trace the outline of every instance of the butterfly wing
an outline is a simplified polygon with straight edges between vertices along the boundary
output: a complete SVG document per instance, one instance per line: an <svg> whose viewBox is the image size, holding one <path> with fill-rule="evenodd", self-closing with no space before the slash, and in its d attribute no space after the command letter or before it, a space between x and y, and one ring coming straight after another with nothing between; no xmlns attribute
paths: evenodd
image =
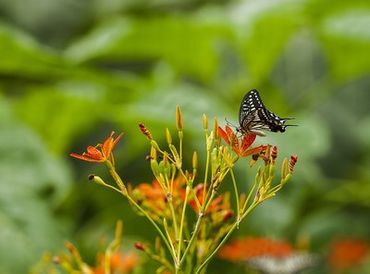
<svg viewBox="0 0 370 274"><path fill-rule="evenodd" d="M244 96L240 107L239 116L240 131L243 133L252 132L256 132L260 130L267 130L275 132L284 132L286 127L285 123L287 119L278 116L272 112L267 109L264 105L257 90L253 89Z"/></svg>
<svg viewBox="0 0 370 274"><path fill-rule="evenodd" d="M257 90L253 90L249 91L243 98L240 108L239 115L239 121L240 127L243 132L247 132L251 131L253 127L260 123L260 118L259 111L264 108L264 106Z"/></svg>

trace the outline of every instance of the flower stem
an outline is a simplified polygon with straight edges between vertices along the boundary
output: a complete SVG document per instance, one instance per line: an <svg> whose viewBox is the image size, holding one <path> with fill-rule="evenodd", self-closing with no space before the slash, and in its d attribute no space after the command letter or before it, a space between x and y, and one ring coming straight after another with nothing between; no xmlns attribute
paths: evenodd
<svg viewBox="0 0 370 274"><path fill-rule="evenodd" d="M173 254L174 254L175 258L174 260L176 268L177 269L178 262L178 258L176 257L176 253L175 248L171 239L171 236L168 230L168 227L166 219L164 217L163 222L164 228L167 238L169 241L170 246Z"/></svg>
<svg viewBox="0 0 370 274"><path fill-rule="evenodd" d="M240 220L240 209L239 194L236 181L235 178L234 173L232 169L230 169L230 174L232 179L234 191L236 201L237 213L237 222L239 226Z"/></svg>
<svg viewBox="0 0 370 274"><path fill-rule="evenodd" d="M242 213L244 213L247 206L257 184L257 180L256 179L250 191L249 192L247 197L245 201L242 209Z"/></svg>
<svg viewBox="0 0 370 274"><path fill-rule="evenodd" d="M178 250L177 255L179 259L181 255L182 237L184 224L185 214L187 205L188 195L189 197L190 186L188 185L187 184L186 188L184 201L181 218L179 232L179 237ZM181 264L179 262L179 268Z"/></svg>
<svg viewBox="0 0 370 274"><path fill-rule="evenodd" d="M150 221L155 228L166 245L171 254L172 257L174 262L176 263L177 260L175 255L172 251L172 249L168 239L167 239L162 231L159 227L155 222L143 208L139 205L128 195L129 196L126 196L131 203Z"/></svg>
<svg viewBox="0 0 370 274"><path fill-rule="evenodd" d="M208 132L209 131L205 130L205 135L206 153L206 160L205 171L203 183L203 204L204 202L206 197L206 193L207 187L206 189L208 176L209 167L210 153L210 149L207 149L211 146L208 146Z"/></svg>
<svg viewBox="0 0 370 274"><path fill-rule="evenodd" d="M224 243L226 242L231 235L233 231L237 228L238 224L237 220L231 227L227 234L226 234L222 240L213 251L203 262L198 268L195 273L196 274L201 273L201 271L209 262L216 254ZM259 203L254 203L250 205L250 206L242 216L241 215L240 221L246 217L258 204Z"/></svg>
<svg viewBox="0 0 370 274"><path fill-rule="evenodd" d="M170 212L171 210L172 219L175 232L175 237L177 240L179 236L178 235L178 228L176 216L173 205L173 202L171 198L171 201L169 202Z"/></svg>
<svg viewBox="0 0 370 274"><path fill-rule="evenodd" d="M128 193L126 188L122 180L116 171L113 165L108 161L107 160L107 165L110 173L117 184L120 187L122 195L126 197L132 205L133 205L150 221L155 228L166 245L173 259L174 263L177 263L176 255L172 250L171 246L169 242L170 238L168 240L160 228L145 210L138 204L136 202Z"/></svg>
<svg viewBox="0 0 370 274"><path fill-rule="evenodd" d="M153 260L158 262L164 266L171 271L175 270L174 269L174 268L166 259L154 254L150 252L145 252L149 258L153 259Z"/></svg>
<svg viewBox="0 0 370 274"><path fill-rule="evenodd" d="M127 189L119 175L117 173L114 166L111 161L107 161L105 162L111 175L117 184L118 186L121 190L123 195L126 196L128 195L127 190Z"/></svg>
<svg viewBox="0 0 370 274"><path fill-rule="evenodd" d="M198 217L194 230L186 248L180 260L179 266L181 266L186 257L187 254L197 236L200 226L201 222L206 211L208 207L209 203L204 203L207 201L204 201L203 205L200 212L199 213ZM211 195L209 199L209 201L212 201L216 191L212 190Z"/></svg>

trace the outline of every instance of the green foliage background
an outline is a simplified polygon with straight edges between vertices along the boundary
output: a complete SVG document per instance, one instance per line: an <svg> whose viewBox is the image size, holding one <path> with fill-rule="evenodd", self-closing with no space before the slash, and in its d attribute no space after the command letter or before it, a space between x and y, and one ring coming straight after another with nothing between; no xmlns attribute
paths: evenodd
<svg viewBox="0 0 370 274"><path fill-rule="evenodd" d="M256 210L234 236L255 235L295 241L300 237L309 238L312 252L325 253L332 240L344 236L369 239L370 214L370 118L369 113L370 91L370 5L368 0L340 1L298 0L203 1L199 0L65 0L1 0L0 8L0 273L25 273L39 260L44 251L63 251L63 240L70 240L80 247L87 260L92 260L102 237L112 235L115 221L120 218L124 220L124 235L127 246L135 240L151 241L155 233L145 221L133 214L125 202L117 194L88 183L86 177L91 172L107 175L100 167L76 161L68 157L69 152L82 152L87 144L93 144L103 139L113 130L126 132L118 149L118 163L121 175L133 184L151 180L148 164L144 159L149 147L137 128L137 124L143 121L162 142L165 126L173 128L175 105L180 104L185 115L186 145L190 157L193 149L202 149L201 114L236 122L240 101L245 92L257 87L268 107L279 115L295 117L299 127L291 128L284 134L270 134L258 142L278 144L280 157L295 153L300 156L293 181L282 193ZM238 272L242 267L216 261L210 268L210 273ZM240 188L246 188L254 176L245 163L239 166Z"/></svg>

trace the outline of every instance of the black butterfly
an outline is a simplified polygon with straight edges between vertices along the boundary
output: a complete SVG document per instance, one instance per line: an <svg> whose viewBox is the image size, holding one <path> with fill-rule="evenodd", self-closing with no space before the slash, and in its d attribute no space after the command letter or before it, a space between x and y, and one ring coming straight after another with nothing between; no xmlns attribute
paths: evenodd
<svg viewBox="0 0 370 274"><path fill-rule="evenodd" d="M292 125L285 125L286 121L293 118L282 118L276 115L265 107L261 99L257 90L253 89L246 94L243 98L240 108L239 115L239 122L240 126L237 130L243 134L249 133L251 132L261 136L266 135L260 130L268 130L274 132L284 132L287 126L294 126Z"/></svg>

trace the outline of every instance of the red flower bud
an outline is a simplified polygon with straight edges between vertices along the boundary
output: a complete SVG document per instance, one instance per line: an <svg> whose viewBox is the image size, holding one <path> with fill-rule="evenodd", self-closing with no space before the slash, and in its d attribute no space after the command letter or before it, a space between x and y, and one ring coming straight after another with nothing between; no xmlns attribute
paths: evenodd
<svg viewBox="0 0 370 274"><path fill-rule="evenodd" d="M139 127L142 133L146 136L148 140L153 140L153 138L149 130L148 130L142 122L141 124L140 122Z"/></svg>
<svg viewBox="0 0 370 274"><path fill-rule="evenodd" d="M228 220L233 217L234 214L233 213L231 210L226 210L223 215L222 221L224 222Z"/></svg>
<svg viewBox="0 0 370 274"><path fill-rule="evenodd" d="M277 148L276 146L273 146L271 150L271 158L273 162L274 162L277 157L277 151L278 153Z"/></svg>
<svg viewBox="0 0 370 274"><path fill-rule="evenodd" d="M294 168L294 167L298 159L298 156L297 155L293 155L290 157L289 164L289 171L292 175Z"/></svg>
<svg viewBox="0 0 370 274"><path fill-rule="evenodd" d="M142 251L145 251L145 247L143 243L139 242L136 242L134 245L135 248Z"/></svg>

